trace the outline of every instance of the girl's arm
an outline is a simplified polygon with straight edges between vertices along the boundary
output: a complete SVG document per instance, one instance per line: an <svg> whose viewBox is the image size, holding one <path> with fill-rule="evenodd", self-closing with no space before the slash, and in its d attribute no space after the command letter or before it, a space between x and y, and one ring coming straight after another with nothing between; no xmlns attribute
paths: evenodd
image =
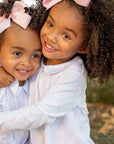
<svg viewBox="0 0 114 144"><path fill-rule="evenodd" d="M15 80L14 77L13 77L6 72L2 66L0 66L0 88L6 87L10 86L13 81Z"/></svg>
<svg viewBox="0 0 114 144"><path fill-rule="evenodd" d="M65 115L75 107L80 107L81 103L85 100L84 94L85 96L85 90L86 86L85 84L86 82L84 77L79 74L76 78L77 73L68 73L70 72L66 73L66 77L60 76L59 80L58 78L56 84L53 84L53 86L45 95L39 102L35 101L32 105L25 108L22 108L13 112L0 113L0 133L17 130L28 130L32 129L37 128L46 123L50 123L54 121L57 117L63 116ZM38 92L38 90L36 94L35 90L36 89L38 89L37 84L36 82L35 85L31 85L34 87L31 87L32 91L31 95L32 94L35 98L35 94L36 96ZM85 107L83 107L82 110L84 109L85 112Z"/></svg>

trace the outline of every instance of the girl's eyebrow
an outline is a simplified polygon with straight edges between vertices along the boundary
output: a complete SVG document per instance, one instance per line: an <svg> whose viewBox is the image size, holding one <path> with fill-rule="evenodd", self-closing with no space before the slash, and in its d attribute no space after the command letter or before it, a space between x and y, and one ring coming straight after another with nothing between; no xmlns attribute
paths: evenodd
<svg viewBox="0 0 114 144"><path fill-rule="evenodd" d="M76 37L76 35L75 31L67 27L64 28L69 31Z"/></svg>
<svg viewBox="0 0 114 144"><path fill-rule="evenodd" d="M54 21L54 19L49 13L49 17Z"/></svg>
<svg viewBox="0 0 114 144"><path fill-rule="evenodd" d="M25 48L17 46L13 46L12 48L14 49L25 50ZM37 48L33 51L41 51L42 49L41 48Z"/></svg>

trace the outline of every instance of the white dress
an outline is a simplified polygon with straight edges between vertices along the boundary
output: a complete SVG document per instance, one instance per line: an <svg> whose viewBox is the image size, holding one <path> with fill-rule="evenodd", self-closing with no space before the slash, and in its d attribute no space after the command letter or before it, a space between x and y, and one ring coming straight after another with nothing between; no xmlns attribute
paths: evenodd
<svg viewBox="0 0 114 144"><path fill-rule="evenodd" d="M26 81L25 85L21 87L19 86L17 85L19 85L17 79L15 82L14 81L10 87L2 88L0 88L0 112L5 113L3 112L13 111L22 107L28 106L27 105L29 92L28 89L28 81ZM14 132L9 132L2 134L0 134L0 144L28 144L29 142L28 143L29 134L28 132L20 131L12 131ZM12 118L12 120L15 119L16 115Z"/></svg>
<svg viewBox="0 0 114 144"><path fill-rule="evenodd" d="M30 134L31 144L94 144L90 137L90 129L89 125L88 112L86 104L86 97L85 93L86 89L86 74L84 66L81 58L77 57L65 63L57 65L50 66L44 65L43 61L40 68L34 76L30 80L30 92L29 107L21 109L17 111L10 113L6 116L0 114L0 133L7 131L8 129L13 130L19 129L22 130L26 130L31 129ZM11 122L13 116L20 113L20 116ZM10 121L10 127L7 123L7 121Z"/></svg>

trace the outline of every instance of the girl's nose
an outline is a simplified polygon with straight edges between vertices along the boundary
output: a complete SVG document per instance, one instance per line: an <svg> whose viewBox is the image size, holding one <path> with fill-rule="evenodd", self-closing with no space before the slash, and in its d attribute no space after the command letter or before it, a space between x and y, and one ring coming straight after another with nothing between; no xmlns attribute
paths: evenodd
<svg viewBox="0 0 114 144"><path fill-rule="evenodd" d="M22 59L20 64L23 66L25 66L23 67L29 69L32 68L32 63L31 58L27 57L26 57Z"/></svg>
<svg viewBox="0 0 114 144"><path fill-rule="evenodd" d="M57 33L50 33L52 34L48 34L47 36L50 41L54 43L56 43L58 41L59 37Z"/></svg>

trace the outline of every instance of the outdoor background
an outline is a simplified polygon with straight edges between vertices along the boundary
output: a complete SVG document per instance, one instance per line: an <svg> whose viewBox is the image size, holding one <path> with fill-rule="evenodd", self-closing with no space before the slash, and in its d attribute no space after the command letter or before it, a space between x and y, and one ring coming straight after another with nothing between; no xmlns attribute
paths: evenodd
<svg viewBox="0 0 114 144"><path fill-rule="evenodd" d="M114 91L113 93L114 85L114 77L111 77L102 87L98 84L96 80L89 80L88 78L88 85L86 93L87 95L87 104L89 112L90 123L91 129L93 132L102 133L114 133Z"/></svg>

